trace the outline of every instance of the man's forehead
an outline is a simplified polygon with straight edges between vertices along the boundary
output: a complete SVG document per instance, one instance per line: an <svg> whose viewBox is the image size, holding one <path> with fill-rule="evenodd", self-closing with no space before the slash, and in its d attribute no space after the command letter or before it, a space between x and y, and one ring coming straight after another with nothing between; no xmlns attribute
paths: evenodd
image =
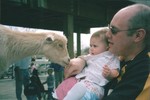
<svg viewBox="0 0 150 100"><path fill-rule="evenodd" d="M117 13L113 18L110 24L111 26L119 28L119 27L122 28L127 29L129 24L130 20L132 17L128 12L128 14L124 12L119 12L121 13ZM132 13L132 15L133 15L133 14Z"/></svg>

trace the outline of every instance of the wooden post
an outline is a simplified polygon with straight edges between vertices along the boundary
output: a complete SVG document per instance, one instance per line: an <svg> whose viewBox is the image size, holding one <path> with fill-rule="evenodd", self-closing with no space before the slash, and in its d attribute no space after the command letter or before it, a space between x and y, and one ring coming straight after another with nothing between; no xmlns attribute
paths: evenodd
<svg viewBox="0 0 150 100"><path fill-rule="evenodd" d="M0 1L0 23L2 23L1 19L2 21L1 17L2 19L1 14L1 6L2 8L1 4L1 0Z"/></svg>
<svg viewBox="0 0 150 100"><path fill-rule="evenodd" d="M81 54L81 36L80 31L78 31L77 36L77 52L76 56L80 56Z"/></svg>
<svg viewBox="0 0 150 100"><path fill-rule="evenodd" d="M73 15L68 14L64 23L64 33L66 36L68 40L68 51L71 59L72 58L74 57L74 45L73 40L74 26L74 20L73 22L74 18L73 20Z"/></svg>

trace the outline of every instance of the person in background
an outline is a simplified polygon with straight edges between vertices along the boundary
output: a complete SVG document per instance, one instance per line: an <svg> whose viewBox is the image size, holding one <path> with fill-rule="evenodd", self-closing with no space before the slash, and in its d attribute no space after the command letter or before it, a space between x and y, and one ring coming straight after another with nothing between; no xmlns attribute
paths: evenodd
<svg viewBox="0 0 150 100"><path fill-rule="evenodd" d="M54 69L55 81L55 87L56 87L63 81L64 77L64 68L60 65L55 63L51 63L50 65L51 66L49 67Z"/></svg>
<svg viewBox="0 0 150 100"><path fill-rule="evenodd" d="M33 61L30 66L30 70L31 76L33 71L33 70L38 68L36 66Z"/></svg>
<svg viewBox="0 0 150 100"><path fill-rule="evenodd" d="M119 74L120 65L118 57L108 51L109 49L108 42L106 37L106 33L109 31L108 27L103 27L98 31L92 34L91 38L90 39L90 43L89 54L87 55L80 56L81 59L85 60L87 64L85 68L78 74L74 77L78 80L77 82L69 91L64 98L57 98L60 100L101 100L104 95L104 86L112 79L118 76ZM62 89L66 87L67 83L63 82L65 83L60 84L58 88L56 89L56 93L57 97L60 97L60 95L65 94ZM109 67L108 67L104 65L109 65ZM68 85L70 85L69 83Z"/></svg>
<svg viewBox="0 0 150 100"><path fill-rule="evenodd" d="M33 79L33 82L37 84L38 88L38 90L40 90L39 94L36 96L38 96L38 100L42 100L42 95L45 91L44 87L40 79L38 74L38 70L36 69L34 69L32 73L31 79Z"/></svg>
<svg viewBox="0 0 150 100"><path fill-rule="evenodd" d="M38 94L39 96L41 92L38 85L36 79L37 81L37 77L32 77L30 78L30 82L24 89L24 93L27 98L27 100L38 100Z"/></svg>
<svg viewBox="0 0 150 100"><path fill-rule="evenodd" d="M150 100L150 48L150 7L143 4L134 4L121 9L114 16L109 25L109 30L106 35L107 35L109 43L109 51L113 52L115 55L122 56L123 60L121 62L121 71L119 77L111 81L111 83L106 86L107 90L113 89L113 90L110 94L105 96L102 100ZM86 62L79 58L78 57L75 63L70 63L70 66L67 68L65 77L68 77L75 74L79 73L83 68Z"/></svg>
<svg viewBox="0 0 150 100"><path fill-rule="evenodd" d="M31 57L27 57L23 59L19 61L18 61L14 64L15 68L14 67L15 73L15 77L16 91L16 96L17 100L22 100L21 94L22 96L23 85L24 87L29 84L30 75L29 72L28 68L31 62Z"/></svg>
<svg viewBox="0 0 150 100"><path fill-rule="evenodd" d="M54 89L55 78L54 73L54 69L53 68L49 68L47 71L48 75L46 81L42 83L44 84L47 83L48 89L48 96L47 100L53 100L52 93Z"/></svg>

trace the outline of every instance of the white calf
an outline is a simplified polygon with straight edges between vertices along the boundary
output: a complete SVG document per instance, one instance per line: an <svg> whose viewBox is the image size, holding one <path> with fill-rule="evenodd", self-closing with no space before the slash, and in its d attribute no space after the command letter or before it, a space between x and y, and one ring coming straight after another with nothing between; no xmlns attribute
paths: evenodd
<svg viewBox="0 0 150 100"><path fill-rule="evenodd" d="M16 31L13 31L1 25L0 26L0 74L13 62L28 56L37 55L44 55L51 61L55 63L57 63L63 66L65 66L68 64L69 60L69 56L67 48L67 40L65 36L63 35L58 34L49 32L44 33L44 32L39 33L27 32L24 33Z"/></svg>

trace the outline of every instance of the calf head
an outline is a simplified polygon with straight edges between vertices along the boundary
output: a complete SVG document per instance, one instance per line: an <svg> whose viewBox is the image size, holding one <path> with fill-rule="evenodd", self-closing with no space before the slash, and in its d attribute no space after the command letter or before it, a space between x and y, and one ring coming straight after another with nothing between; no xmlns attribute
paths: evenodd
<svg viewBox="0 0 150 100"><path fill-rule="evenodd" d="M57 34L53 33L55 34L47 35L47 36L45 40L44 39L43 51L44 55L52 62L59 64L64 67L69 63L69 59L70 59L68 52L67 45L67 38L65 36Z"/></svg>

